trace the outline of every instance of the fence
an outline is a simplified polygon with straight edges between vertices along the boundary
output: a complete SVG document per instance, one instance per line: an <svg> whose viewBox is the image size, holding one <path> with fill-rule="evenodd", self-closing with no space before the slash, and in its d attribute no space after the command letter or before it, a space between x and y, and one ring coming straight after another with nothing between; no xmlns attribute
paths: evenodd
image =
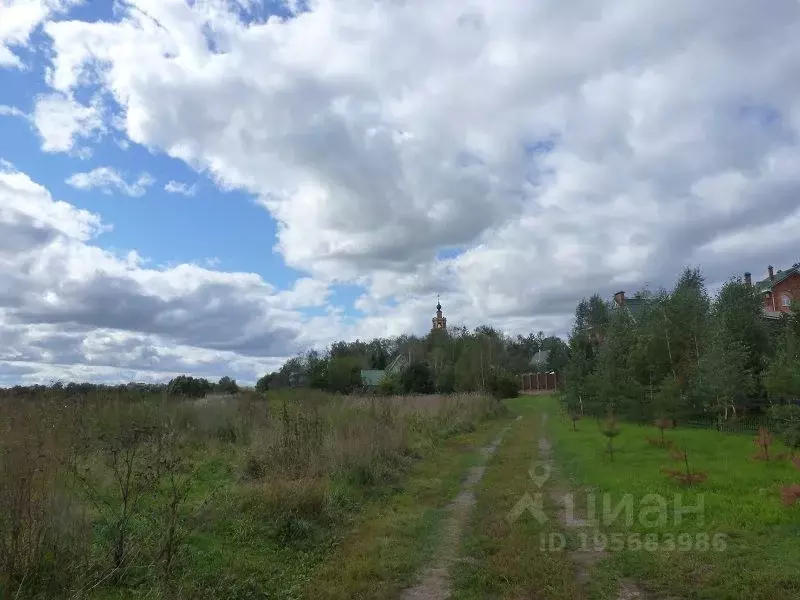
<svg viewBox="0 0 800 600"><path fill-rule="evenodd" d="M771 431L775 429L779 422L767 415L745 415L747 416L730 418L724 421L708 417L691 418L682 423L683 427L714 429L727 433L756 433L760 427L765 427Z"/></svg>
<svg viewBox="0 0 800 600"><path fill-rule="evenodd" d="M549 391L553 391L557 390L562 379L557 372L550 372L548 373L527 373L520 376L521 380L521 392Z"/></svg>
<svg viewBox="0 0 800 600"><path fill-rule="evenodd" d="M772 417L768 414L762 413L740 413L735 416L730 416L724 420L711 414L696 414L689 416L676 415L675 419L678 426L685 428L714 429L726 433L756 433L760 427L765 427L771 431L775 431L785 425L784 421ZM630 422L647 425L653 423L651 406L644 400L637 405L631 405L623 418ZM590 406L599 407L597 399L591 396L582 396L577 402L576 409L583 411L583 406ZM587 410L585 416L593 418L602 418L602 414L594 414Z"/></svg>

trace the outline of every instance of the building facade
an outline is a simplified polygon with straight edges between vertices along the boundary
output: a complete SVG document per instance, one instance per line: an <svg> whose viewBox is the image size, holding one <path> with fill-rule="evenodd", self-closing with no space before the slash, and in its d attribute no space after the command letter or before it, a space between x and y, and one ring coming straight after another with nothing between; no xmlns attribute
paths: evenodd
<svg viewBox="0 0 800 600"><path fill-rule="evenodd" d="M744 275L745 283L753 286L755 290L761 297L763 314L769 318L777 318L786 313L790 313L792 302L800 302L800 263L796 263L788 269L776 271L772 265L768 266L766 278L753 284L750 272Z"/></svg>

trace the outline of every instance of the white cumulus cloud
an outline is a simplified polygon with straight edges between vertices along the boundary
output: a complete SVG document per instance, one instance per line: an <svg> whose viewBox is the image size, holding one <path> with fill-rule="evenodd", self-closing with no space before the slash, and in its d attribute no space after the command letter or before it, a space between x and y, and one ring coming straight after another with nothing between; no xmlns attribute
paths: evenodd
<svg viewBox="0 0 800 600"><path fill-rule="evenodd" d="M0 116L9 116L27 119L27 114L19 108L13 106L5 105L0 105Z"/></svg>
<svg viewBox="0 0 800 600"><path fill-rule="evenodd" d="M246 23L238 14L197 2L135 0L120 23L49 23L46 28L54 42L53 87L69 94L90 74L124 107L124 128L129 138L208 170L220 185L252 191L280 223L276 247L290 265L320 277L362 283L375 298L425 296L437 287L476 319L567 316L581 294L623 286L669 283L683 264L701 262L715 279L758 266L739 262L764 258L719 254L720 241L764 220L779 224L796 210L800 177L781 165L796 161L800 116L800 3L778 0L766 11L745 0L641 2L535 0L530 2L373 2L369 0L319 0L293 19ZM775 239L769 248L773 262L796 260L785 241ZM457 259L436 260L441 247L465 248Z"/></svg>
<svg viewBox="0 0 800 600"><path fill-rule="evenodd" d="M144 195L148 187L155 183L154 177L147 173L142 173L136 180L129 183L118 171L111 167L99 167L87 172L75 173L66 180L67 184L77 189L85 190L98 189L109 195L115 191L128 196L137 197Z"/></svg>
<svg viewBox="0 0 800 600"><path fill-rule="evenodd" d="M185 183L176 181L175 180L171 180L164 186L164 190L168 192L168 193L179 194L187 196L194 196L196 193L196 185L189 185Z"/></svg>
<svg viewBox="0 0 800 600"><path fill-rule="evenodd" d="M42 140L42 150L46 152L67 152L72 150L77 141L98 134L105 132L107 128L103 121L101 108L96 104L83 105L67 94L56 93L37 96L33 113L30 117Z"/></svg>
<svg viewBox="0 0 800 600"><path fill-rule="evenodd" d="M15 50L28 45L32 32L52 15L67 10L70 6L78 4L81 0L4 0L0 6L0 68L21 68L25 66Z"/></svg>

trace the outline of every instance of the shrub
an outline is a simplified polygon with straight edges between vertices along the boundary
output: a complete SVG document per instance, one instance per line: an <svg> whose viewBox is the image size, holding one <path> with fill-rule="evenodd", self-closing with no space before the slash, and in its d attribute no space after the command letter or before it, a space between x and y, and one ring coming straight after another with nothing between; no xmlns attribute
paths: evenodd
<svg viewBox="0 0 800 600"><path fill-rule="evenodd" d="M785 445L789 447L793 456L800 448L800 406L793 404L789 405L775 405L770 408L770 416L773 420L777 432L780 436Z"/></svg>
<svg viewBox="0 0 800 600"><path fill-rule="evenodd" d="M514 398L519 395L519 384L516 377L508 373L503 372L501 373L492 373L489 379L489 388L493 396L498 399Z"/></svg>
<svg viewBox="0 0 800 600"><path fill-rule="evenodd" d="M440 371L436 377L436 392L446 394L455 392L455 376L454 369L450 366L446 366Z"/></svg>
<svg viewBox="0 0 800 600"><path fill-rule="evenodd" d="M782 487L781 494L783 503L787 506L791 506L800 499L800 483L797 483ZM793 458L792 461L796 468L800 469L800 458Z"/></svg>
<svg viewBox="0 0 800 600"><path fill-rule="evenodd" d="M268 467L264 460L255 452L251 450L245 456L243 471L243 477L247 480L256 480L264 478L267 472Z"/></svg>
<svg viewBox="0 0 800 600"><path fill-rule="evenodd" d="M87 460L74 465L73 474L80 483L85 496L99 512L101 529L106 532L108 552L112 559L114 571L118 577L122 575L121 568L128 563L132 548L135 543L135 525L142 515L144 500L156 492L160 475L159 463L161 458L158 432L154 428L132 423L130 427L120 429L103 436L100 454L102 465L97 465ZM110 485L105 486L103 480L109 473L111 477Z"/></svg>
<svg viewBox="0 0 800 600"><path fill-rule="evenodd" d="M662 447L666 447L665 434L665 429L671 428L675 428L675 422L672 418L662 417L655 420L654 425L660 430L661 438L661 443Z"/></svg>
<svg viewBox="0 0 800 600"><path fill-rule="evenodd" d="M335 393L348 394L352 392L361 385L361 369L359 361L356 357L346 356L340 356L331 359L328 363L324 381L327 390Z"/></svg>
<svg viewBox="0 0 800 600"><path fill-rule="evenodd" d="M601 429L601 433L607 438L607 450L612 461L614 456L614 449L613 442L614 438L618 436L620 432L617 421L616 416L609 416L604 422Z"/></svg>
<svg viewBox="0 0 800 600"><path fill-rule="evenodd" d="M669 477L689 486L699 483L706 480L708 475L706 472L692 471L689 466L688 457L688 453L684 450L676 449L669 454L673 459L683 461L685 468L682 470L665 468L661 470Z"/></svg>
<svg viewBox="0 0 800 600"><path fill-rule="evenodd" d="M227 376L223 376L218 382L215 387L215 392L223 394L236 394L240 391L238 385L235 380Z"/></svg>
<svg viewBox="0 0 800 600"><path fill-rule="evenodd" d="M764 460L768 462L770 460L769 449L773 442L772 434L764 427L759 427L757 435L754 440L754 443L759 449L754 458L757 460Z"/></svg>
<svg viewBox="0 0 800 600"><path fill-rule="evenodd" d="M243 486L239 491L239 510L245 512L270 525L270 536L287 546L301 546L307 543L321 526L329 522L331 517L328 498L329 482L324 478L311 478L289 479L275 478L267 482Z"/></svg>
<svg viewBox="0 0 800 600"><path fill-rule="evenodd" d="M258 379L256 383L255 388L256 392L260 394L265 394L270 388L270 384L273 376L271 374L267 374Z"/></svg>
<svg viewBox="0 0 800 600"><path fill-rule="evenodd" d="M581 413L573 412L569 415L571 422L572 420L573 427L573 431L577 431L577 423L582 417Z"/></svg>
<svg viewBox="0 0 800 600"><path fill-rule="evenodd" d="M185 375L181 375L172 379L167 386L167 393L171 396L177 396L191 398L200 398L205 397L207 393L211 391L213 387L206 379L193 377Z"/></svg>
<svg viewBox="0 0 800 600"><path fill-rule="evenodd" d="M382 378L379 383L377 389L378 394L388 396L399 394L403 392L403 385L398 376L394 375L387 375Z"/></svg>
<svg viewBox="0 0 800 600"><path fill-rule="evenodd" d="M432 373L426 363L420 362L414 362L406 368L401 377L403 389L408 393L431 394L434 390L434 385Z"/></svg>
<svg viewBox="0 0 800 600"><path fill-rule="evenodd" d="M5 431L0 436L0 598L37 596L47 598L60 596L61 589L69 588L82 570L80 566L89 552L89 525L73 500L67 493L60 462L62 454L69 454L69 449L48 430L51 423L35 421L45 416L35 407L18 406L15 417L18 429ZM0 432L4 429L6 416L0 419ZM4 410L12 407L3 405Z"/></svg>

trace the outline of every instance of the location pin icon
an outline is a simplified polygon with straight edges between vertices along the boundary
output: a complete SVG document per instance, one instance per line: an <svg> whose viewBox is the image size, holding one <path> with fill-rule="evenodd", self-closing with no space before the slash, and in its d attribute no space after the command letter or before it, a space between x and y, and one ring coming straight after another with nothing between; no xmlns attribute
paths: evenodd
<svg viewBox="0 0 800 600"><path fill-rule="evenodd" d="M550 477L552 469L550 462L538 462L527 472L539 489Z"/></svg>

